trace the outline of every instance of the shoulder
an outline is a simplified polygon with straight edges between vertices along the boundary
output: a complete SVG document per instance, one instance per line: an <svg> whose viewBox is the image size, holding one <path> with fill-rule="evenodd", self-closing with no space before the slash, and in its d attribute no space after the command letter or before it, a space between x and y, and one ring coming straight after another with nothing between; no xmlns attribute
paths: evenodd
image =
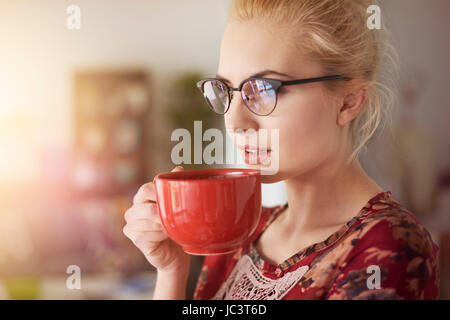
<svg viewBox="0 0 450 320"><path fill-rule="evenodd" d="M346 237L346 243L351 243L351 248L341 266L341 271L336 280L335 287L330 293L331 298L356 298L361 299L382 297L412 299L437 299L439 284L438 247L434 242L429 232L412 213L393 198L390 191L368 203L363 209L359 218L350 229ZM381 285L379 291L367 290L367 282L371 275L369 271L375 268L380 271ZM361 285L355 285L357 279L361 280Z"/></svg>
<svg viewBox="0 0 450 320"><path fill-rule="evenodd" d="M431 235L424 225L406 208L397 201L390 192L387 192L369 202L362 210L359 221L350 233L354 235L353 245L360 248L375 245L378 247L385 247L398 250L408 250L410 254L426 256L432 255L438 248L432 239Z"/></svg>

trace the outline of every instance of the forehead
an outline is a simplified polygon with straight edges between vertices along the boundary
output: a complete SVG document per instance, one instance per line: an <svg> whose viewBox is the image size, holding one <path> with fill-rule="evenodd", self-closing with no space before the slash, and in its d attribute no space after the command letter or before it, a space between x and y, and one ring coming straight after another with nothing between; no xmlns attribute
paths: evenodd
<svg viewBox="0 0 450 320"><path fill-rule="evenodd" d="M292 45L293 36L288 34L284 31L262 23L258 21L248 21L246 22L232 22L228 24L223 35L221 43L219 63L217 73L226 78L236 85L245 78L266 69L273 70L298 77L314 72L315 66L307 62L303 53Z"/></svg>

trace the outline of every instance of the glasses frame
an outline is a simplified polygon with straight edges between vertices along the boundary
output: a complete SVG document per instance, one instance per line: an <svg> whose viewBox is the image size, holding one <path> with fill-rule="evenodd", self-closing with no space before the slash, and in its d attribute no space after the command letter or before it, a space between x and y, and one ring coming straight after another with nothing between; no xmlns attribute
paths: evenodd
<svg viewBox="0 0 450 320"><path fill-rule="evenodd" d="M343 80L348 81L352 79L341 75L333 75L331 76L327 76L293 80L284 81L276 79L267 78L261 77L251 77L246 79L241 82L238 88L234 88L227 85L223 80L215 78L206 78L201 80L196 83L196 85L203 94L210 108L217 114L223 115L228 111L232 100L234 91L238 91L241 92L241 97L243 101L247 108L253 113L259 116L267 116L271 114L275 109L277 104L278 99L278 95L279 89L283 86L301 84L324 81L335 80ZM270 112L266 114L259 114L254 111L248 106L246 102L242 96L242 89L245 84L252 80L262 80L268 82L272 87L275 92L275 102L274 106ZM223 113L218 113L210 103L208 98L206 99L204 89L204 84L209 81L215 81L219 82L224 85L227 90L228 98L228 105Z"/></svg>

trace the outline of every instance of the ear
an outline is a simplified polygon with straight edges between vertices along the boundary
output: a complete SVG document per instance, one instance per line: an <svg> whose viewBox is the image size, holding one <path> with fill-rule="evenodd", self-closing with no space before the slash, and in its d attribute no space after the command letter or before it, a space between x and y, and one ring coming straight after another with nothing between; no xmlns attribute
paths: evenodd
<svg viewBox="0 0 450 320"><path fill-rule="evenodd" d="M367 86L358 86L357 88L349 91L344 95L343 101L342 105L338 111L337 118L337 124L343 126L351 122L355 118L356 118L360 111L363 105L367 98Z"/></svg>

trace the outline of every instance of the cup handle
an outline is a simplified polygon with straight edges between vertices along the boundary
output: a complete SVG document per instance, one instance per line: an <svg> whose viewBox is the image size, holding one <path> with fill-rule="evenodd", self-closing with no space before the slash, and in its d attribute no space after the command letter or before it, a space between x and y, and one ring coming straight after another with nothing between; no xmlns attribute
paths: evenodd
<svg viewBox="0 0 450 320"><path fill-rule="evenodd" d="M158 177L160 174L160 173L158 174L153 178L152 183L154 184L155 192L155 194L157 190L156 189L156 185L155 181ZM158 201L148 200L151 202L156 204L157 202Z"/></svg>

